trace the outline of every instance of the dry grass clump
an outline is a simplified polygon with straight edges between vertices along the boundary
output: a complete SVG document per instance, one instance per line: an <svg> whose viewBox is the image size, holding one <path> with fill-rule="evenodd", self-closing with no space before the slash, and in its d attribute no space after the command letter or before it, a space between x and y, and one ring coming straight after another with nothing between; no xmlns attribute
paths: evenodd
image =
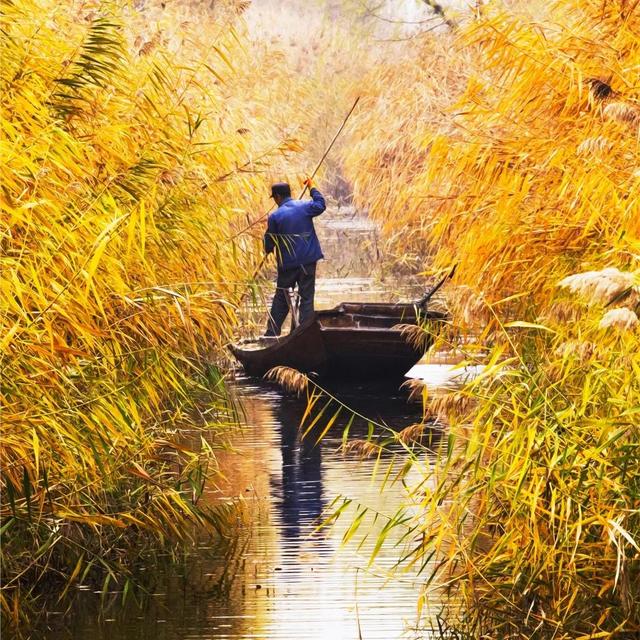
<svg viewBox="0 0 640 640"><path fill-rule="evenodd" d="M546 322L547 320L551 323L556 324L566 325L574 323L584 317L584 306L574 299L556 300L554 304L546 310L545 314L541 319Z"/></svg>
<svg viewBox="0 0 640 640"><path fill-rule="evenodd" d="M610 119L629 124L637 124L640 120L640 112L638 108L621 102L611 102L604 107L603 112L604 116Z"/></svg>
<svg viewBox="0 0 640 640"><path fill-rule="evenodd" d="M308 377L304 374L292 368L284 366L278 366L269 370L265 375L265 379L276 382L285 389L298 395L307 390L309 381Z"/></svg>
<svg viewBox="0 0 640 640"><path fill-rule="evenodd" d="M403 429L397 433L397 439L404 444L419 443L422 439L426 430L434 428L432 424L426 424L425 421L411 425Z"/></svg>
<svg viewBox="0 0 640 640"><path fill-rule="evenodd" d="M422 379L416 378L411 378L402 383L401 388L408 391L408 400L413 401L426 398L428 394L428 388L426 384Z"/></svg>
<svg viewBox="0 0 640 640"><path fill-rule="evenodd" d="M573 293L585 298L590 305L603 304L608 305L623 300L627 302L629 307L619 307L608 310L599 321L599 328L604 329L614 328L625 330L630 329L638 323L638 316L631 306L637 306L640 301L639 273L623 272L615 268L607 268L600 271L592 271L573 275L566 277L559 282L559 286L569 289Z"/></svg>
<svg viewBox="0 0 640 640"><path fill-rule="evenodd" d="M354 454L362 459L366 459L378 456L382 450L380 445L372 441L363 439L352 439L342 443L340 449L344 455Z"/></svg>
<svg viewBox="0 0 640 640"><path fill-rule="evenodd" d="M484 292L476 286L460 285L450 287L446 292L446 300L447 308L456 313L456 320L455 327L460 331L469 330L473 330L480 326L484 326L492 320L493 316L491 310L484 296Z"/></svg>
<svg viewBox="0 0 640 640"><path fill-rule="evenodd" d="M634 311L625 307L608 310L599 322L599 327L603 329L612 328L616 328L625 330L630 329L638 325L639 320L638 317Z"/></svg>
<svg viewBox="0 0 640 640"><path fill-rule="evenodd" d="M587 155L596 156L612 149L613 143L602 135L594 138L588 138L582 141L577 147L576 152L579 155Z"/></svg>
<svg viewBox="0 0 640 640"><path fill-rule="evenodd" d="M0 331L3 412L1 429L2 615L14 624L28 617L32 596L43 591L63 596L75 582L98 581L106 591L113 580L124 588L138 559L159 546L192 536L194 523L216 530L215 515L198 505L212 446L184 447L179 431L212 431L197 411L197 400L205 397L220 433L233 422L220 375L207 361L212 350L218 359L235 321L235 309L259 258L253 238L236 233L259 214L265 182L256 172L275 153L287 152L288 143L245 108L247 83L233 65L245 55L227 16L191 26L173 20L171 10L156 7L158 20L123 4L30 0L4 4L0 44L2 111L2 195Z"/></svg>
<svg viewBox="0 0 640 640"><path fill-rule="evenodd" d="M437 416L439 422L446 424L450 424L455 421L460 421L471 414L476 402L474 397L463 391L455 391L447 393L442 392L432 396L429 400L428 407L431 414Z"/></svg>
<svg viewBox="0 0 640 640"><path fill-rule="evenodd" d="M392 327L393 330L399 330L404 339L411 345L417 349L425 351L433 341L433 333L426 327L420 325L410 324L397 324Z"/></svg>
<svg viewBox="0 0 640 640"><path fill-rule="evenodd" d="M555 355L563 359L572 356L577 356L578 360L583 363L589 361L596 352L597 350L597 344L590 341L569 340L562 343L554 350Z"/></svg>

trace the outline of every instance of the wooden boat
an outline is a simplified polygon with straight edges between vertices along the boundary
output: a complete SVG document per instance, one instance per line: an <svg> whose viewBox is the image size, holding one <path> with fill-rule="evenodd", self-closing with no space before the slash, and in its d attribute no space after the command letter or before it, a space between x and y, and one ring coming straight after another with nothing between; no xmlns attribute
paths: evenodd
<svg viewBox="0 0 640 640"><path fill-rule="evenodd" d="M249 376L262 376L273 367L280 366L292 367L305 373L314 372L323 377L368 377L385 378L402 376L422 355L422 349L411 345L395 326L401 324L416 324L425 320L437 325L446 319L445 314L435 311L422 311L418 303L367 303L345 302L332 309L317 312L313 317L287 335L276 337L265 337L230 346L232 351Z"/></svg>

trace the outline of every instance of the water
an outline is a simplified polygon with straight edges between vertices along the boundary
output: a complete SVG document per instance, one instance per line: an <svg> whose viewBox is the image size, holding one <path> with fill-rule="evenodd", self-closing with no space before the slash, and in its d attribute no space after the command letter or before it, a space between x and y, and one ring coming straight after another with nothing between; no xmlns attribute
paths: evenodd
<svg viewBox="0 0 640 640"><path fill-rule="evenodd" d="M135 638L159 640L266 638L276 640L325 640L387 640L430 637L417 618L417 602L424 576L394 568L401 549L392 545L405 530L394 531L371 566L369 560L380 529L406 497L401 483L390 483L381 491L382 478L394 456L406 457L399 449L385 453L380 462L339 452L345 420L340 418L319 445L312 435L302 440L298 427L306 402L269 387L240 379L234 388L245 414L245 426L234 439L234 450L221 454L219 461L226 479L208 487L205 498L214 504L234 496L242 496L242 519L226 555L205 545L192 550L182 566L157 568L155 593L141 610L131 605L121 608L119 593L114 593L112 607L100 617L96 599L87 593L84 606L77 606L48 638L91 638L97 640ZM335 390L341 399L378 422L402 428L420 419L420 409L392 387L354 386ZM335 499L343 497L354 501L335 526L316 531L320 520ZM370 509L359 531L347 545L342 538L360 506ZM353 422L350 438L365 438L369 427L365 421Z"/></svg>
<svg viewBox="0 0 640 640"><path fill-rule="evenodd" d="M301 440L298 425L306 403L273 392L260 394L250 387L242 386L241 391L251 427L244 433L242 447L244 461L252 459L245 490L256 498L255 508L263 514L263 518L253 519L256 529L248 543L247 552L251 559L245 592L250 595L253 609L261 613L251 621L245 620L240 634L223 637L306 638L310 639L331 638L348 640L360 638L385 639L419 637L407 630L416 626L416 604L422 579L413 573L393 572L399 550L385 547L372 566L368 567L370 555L385 514L392 517L405 493L399 483L380 491L380 479L372 480L375 461L346 457L339 451L344 421L337 421L328 436L318 445L311 436ZM419 412L400 395L381 394L379 389L353 388L341 392L341 399L361 410L366 408L371 419L406 426L419 418ZM340 496L354 500L352 507L334 527L316 531L320 518L330 504ZM356 535L350 544L342 545L342 539L355 514L356 504L381 514L378 523L372 526L373 515L363 523L361 535ZM352 437L366 437L367 426L363 421L352 424ZM386 469L390 454L382 460L381 471Z"/></svg>

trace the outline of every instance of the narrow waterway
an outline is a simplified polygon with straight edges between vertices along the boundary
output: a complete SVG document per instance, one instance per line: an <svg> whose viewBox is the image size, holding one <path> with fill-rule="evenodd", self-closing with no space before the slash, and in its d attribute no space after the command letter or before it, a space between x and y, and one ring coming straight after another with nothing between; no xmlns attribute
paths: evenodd
<svg viewBox="0 0 640 640"><path fill-rule="evenodd" d="M52 629L42 637L111 640L137 638L153 640L222 639L326 640L392 640L404 638L437 638L430 628L440 607L437 596L430 597L419 618L418 603L427 574L395 566L399 558L415 542L402 527L393 528L372 563L371 556L383 527L408 501L403 483L390 480L408 457L401 447L392 445L379 457L367 458L340 450L349 413L344 411L321 442L316 442L317 431L302 439L299 427L307 402L264 382L244 378L241 371L229 386L243 419L230 449L216 454L223 478L208 483L203 499L213 505L234 504L233 536L224 548L204 545L189 550L179 564L161 563L154 570L152 594L140 609L131 601L122 607L122 592L107 593L101 610L96 594L82 594L71 612L51 612ZM418 287L398 286L398 280L382 273L376 227L349 208L333 209L317 225L327 260L319 268L317 307L326 308L344 300L408 300L420 293ZM341 384L330 389L340 400L369 419L355 419L350 426L349 441L384 435L386 428L399 430L421 421L421 405L409 402L399 380L383 383ZM349 503L334 526L318 528L319 523L345 500ZM346 533L364 510L359 529L346 541ZM434 447L440 432L432 433Z"/></svg>
<svg viewBox="0 0 640 640"><path fill-rule="evenodd" d="M399 448L373 460L341 453L340 448L346 416L337 422L326 437L317 445L313 433L302 439L298 427L306 402L241 381L237 389L247 416L247 427L236 443L239 451L226 455L222 465L230 470L230 485L240 482L247 497L250 524L235 578L237 596L245 605L238 619L216 618L217 632L193 637L267 638L292 640L296 638L355 640L359 638L382 639L427 637L417 619L417 602L424 576L394 568L402 549L393 545L407 531L400 529L392 533L373 563L369 560L381 530L403 501L405 491L400 483L389 483L383 491L382 481L394 456L401 455ZM355 386L340 389L340 399L378 422L405 427L419 419L419 409L391 388ZM335 526L317 530L318 524L331 507L345 499L352 501ZM360 510L369 509L353 539L344 544L344 536ZM369 426L365 421L354 421L349 438L366 438ZM231 487L220 486L223 496Z"/></svg>

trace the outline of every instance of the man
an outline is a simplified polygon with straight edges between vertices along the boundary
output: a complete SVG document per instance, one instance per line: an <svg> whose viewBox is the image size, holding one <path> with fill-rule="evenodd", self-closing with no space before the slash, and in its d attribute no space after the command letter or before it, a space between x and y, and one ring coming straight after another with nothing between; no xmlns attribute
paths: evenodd
<svg viewBox="0 0 640 640"><path fill-rule="evenodd" d="M265 336L278 336L289 311L288 289L297 285L300 298L300 323L302 324L314 314L315 277L317 260L324 258L314 227L313 218L326 210L325 200L320 192L311 185L311 180L307 179L305 183L310 189L311 201L292 200L290 186L286 183L272 184L271 193L278 209L269 216L264 241L266 253L276 252L278 269L276 290Z"/></svg>

